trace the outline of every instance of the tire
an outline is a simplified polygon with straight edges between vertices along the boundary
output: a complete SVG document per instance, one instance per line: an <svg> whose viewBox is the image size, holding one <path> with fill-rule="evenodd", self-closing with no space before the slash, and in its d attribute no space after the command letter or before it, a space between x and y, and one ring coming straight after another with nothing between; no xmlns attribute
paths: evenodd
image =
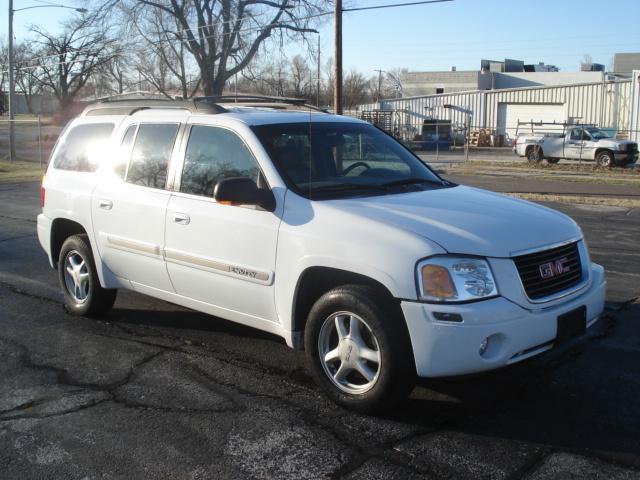
<svg viewBox="0 0 640 480"><path fill-rule="evenodd" d="M398 307L385 295L381 295L378 290L367 286L349 285L332 289L320 297L313 306L309 314L305 331L305 347L308 365L316 383L333 402L352 410L369 414L378 413L389 410L405 400L414 387L416 375L409 335ZM341 324L341 335L337 328Z"/></svg>
<svg viewBox="0 0 640 480"><path fill-rule="evenodd" d="M614 158L611 152L607 150L603 150L596 155L596 164L601 167L610 168L614 166Z"/></svg>
<svg viewBox="0 0 640 480"><path fill-rule="evenodd" d="M93 255L87 235L75 235L66 239L62 246L58 260L58 275L60 284L64 294L66 308L69 313L80 316L97 317L103 315L111 309L116 299L117 289L106 289L101 286L97 274Z"/></svg>
<svg viewBox="0 0 640 480"><path fill-rule="evenodd" d="M550 164L556 164L561 160L558 158L546 158L547 162Z"/></svg>
<svg viewBox="0 0 640 480"><path fill-rule="evenodd" d="M538 146L532 146L534 147L530 147L527 151L527 160L531 163L539 163L544 159L542 149Z"/></svg>

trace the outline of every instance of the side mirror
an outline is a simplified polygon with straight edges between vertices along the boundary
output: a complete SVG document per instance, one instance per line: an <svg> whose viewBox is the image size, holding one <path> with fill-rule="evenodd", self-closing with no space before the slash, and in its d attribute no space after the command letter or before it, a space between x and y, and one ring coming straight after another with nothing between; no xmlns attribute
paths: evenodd
<svg viewBox="0 0 640 480"><path fill-rule="evenodd" d="M275 198L270 190L258 188L255 182L249 178L245 177L236 177L224 179L218 182L214 189L214 198L217 202L230 205L255 205L260 207L267 211L273 212L275 209Z"/></svg>

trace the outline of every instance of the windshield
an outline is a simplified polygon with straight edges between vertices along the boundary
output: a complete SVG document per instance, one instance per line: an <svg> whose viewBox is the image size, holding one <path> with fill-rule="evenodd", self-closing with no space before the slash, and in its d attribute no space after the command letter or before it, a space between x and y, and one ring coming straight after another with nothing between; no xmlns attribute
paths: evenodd
<svg viewBox="0 0 640 480"><path fill-rule="evenodd" d="M604 139L607 138L611 138L608 134L601 130L597 128L589 128L585 129L591 136L594 140Z"/></svg>
<svg viewBox="0 0 640 480"><path fill-rule="evenodd" d="M253 129L268 152L290 188L304 196L311 198L332 198L356 195L376 195L446 187L454 185L441 179L400 143L371 125L345 122L317 122L309 123L275 124L254 126Z"/></svg>

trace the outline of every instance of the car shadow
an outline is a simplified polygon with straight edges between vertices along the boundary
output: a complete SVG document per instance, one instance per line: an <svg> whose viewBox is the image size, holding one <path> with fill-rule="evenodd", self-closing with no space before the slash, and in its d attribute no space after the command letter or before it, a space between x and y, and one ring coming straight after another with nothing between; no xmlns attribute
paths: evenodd
<svg viewBox="0 0 640 480"><path fill-rule="evenodd" d="M556 449L585 450L640 455L640 442L636 434L640 429L640 419L634 406L640 395L640 365L629 356L640 345L640 330L639 325L601 321L588 335L543 355L491 373L462 377L421 380L405 405L385 416L385 420L432 430L443 429L475 435L532 443ZM174 336L191 340L193 344L219 342L242 356L246 355L273 373L296 377L291 379L307 386L314 384L304 367L304 352L290 350L281 338L232 322L193 311L176 307L162 310L116 308L106 319L136 335ZM640 303L628 306L624 317L640 319ZM636 346L634 350L619 347L620 340ZM287 367L282 367L282 359L286 357Z"/></svg>
<svg viewBox="0 0 640 480"><path fill-rule="evenodd" d="M516 440L545 446L550 448L602 452L615 456L621 454L640 455L640 441L636 433L640 430L640 417L637 413L637 399L640 394L640 366L637 361L637 353L640 348L640 303L626 306L623 322L616 322L615 317L603 320L586 336L535 358L507 368L482 375L421 381L404 409L390 417L397 421L418 423L431 428L446 428L475 435ZM449 400L445 402L431 400L439 397Z"/></svg>

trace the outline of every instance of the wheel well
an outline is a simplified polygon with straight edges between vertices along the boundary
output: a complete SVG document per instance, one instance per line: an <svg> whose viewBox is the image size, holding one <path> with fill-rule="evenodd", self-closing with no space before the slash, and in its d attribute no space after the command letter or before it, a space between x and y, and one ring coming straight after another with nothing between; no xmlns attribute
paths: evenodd
<svg viewBox="0 0 640 480"><path fill-rule="evenodd" d="M614 153L608 148L600 148L595 151L595 157L596 159L598 155L603 152L609 152L610 154Z"/></svg>
<svg viewBox="0 0 640 480"><path fill-rule="evenodd" d="M57 268L57 260L59 256L62 245L67 238L74 235L83 234L87 234L86 230L78 223L68 219L60 218L53 221L51 229L51 254L54 266Z"/></svg>
<svg viewBox="0 0 640 480"><path fill-rule="evenodd" d="M528 156L532 149L538 149L539 152L542 153L542 147L541 147L538 145L528 145L525 151L525 156Z"/></svg>
<svg viewBox="0 0 640 480"><path fill-rule="evenodd" d="M326 267L311 267L303 272L298 282L294 301L292 330L296 332L303 332L306 324L308 314L311 308L318 298L331 289L344 285L353 285L353 284L370 286L379 291L381 298L384 298L391 302L398 303L389 290L381 283L369 277L348 271Z"/></svg>

